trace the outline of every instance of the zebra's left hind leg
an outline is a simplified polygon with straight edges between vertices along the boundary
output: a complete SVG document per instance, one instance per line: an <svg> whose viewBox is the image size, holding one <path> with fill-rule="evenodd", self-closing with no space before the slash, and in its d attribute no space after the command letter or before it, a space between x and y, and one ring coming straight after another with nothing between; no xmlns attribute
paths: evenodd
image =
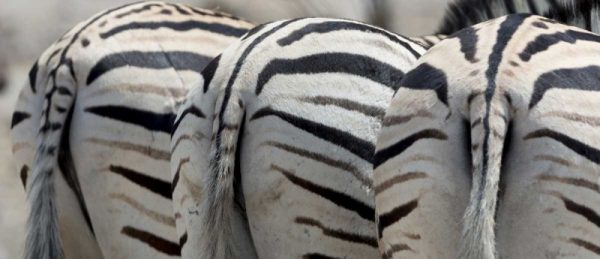
<svg viewBox="0 0 600 259"><path fill-rule="evenodd" d="M470 145L469 141L470 124L457 112L452 110L437 98L434 92L418 91L405 88L400 88L388 108L378 140L374 166L374 189L376 204L379 248L384 258L458 258L463 213L466 208L471 177L468 173L470 169ZM432 71L418 75L421 68L415 69L417 73L409 72L404 79L414 76L430 76ZM421 83L428 84L433 83L422 77Z"/></svg>

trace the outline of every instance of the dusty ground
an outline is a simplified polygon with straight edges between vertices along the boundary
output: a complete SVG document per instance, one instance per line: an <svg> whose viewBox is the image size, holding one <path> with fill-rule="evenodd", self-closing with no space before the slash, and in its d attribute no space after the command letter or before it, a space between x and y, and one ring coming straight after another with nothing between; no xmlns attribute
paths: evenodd
<svg viewBox="0 0 600 259"><path fill-rule="evenodd" d="M18 91L25 80L28 68L42 51L63 32L80 21L101 10L128 2L121 0L87 1L77 0L0 0L0 64L8 64L6 72L8 81L6 88L0 92L0 259L9 259L21 257L23 246L26 215L25 195L15 167L12 162L11 149L9 137L9 128L11 116ZM364 21L370 17L372 10L367 10L370 0L304 0L301 9L298 1L285 0L182 0L180 2L192 3L196 6L227 11L259 23L277 19L307 16L341 17ZM381 0L386 2L385 8L387 29L410 36L431 33L437 25L447 0Z"/></svg>

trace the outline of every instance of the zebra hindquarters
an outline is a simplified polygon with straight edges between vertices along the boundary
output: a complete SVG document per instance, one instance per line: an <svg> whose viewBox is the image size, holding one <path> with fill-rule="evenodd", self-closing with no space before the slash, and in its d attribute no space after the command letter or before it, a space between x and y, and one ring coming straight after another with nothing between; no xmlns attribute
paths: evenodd
<svg viewBox="0 0 600 259"><path fill-rule="evenodd" d="M414 90L400 87L385 115L383 127L378 139L375 159L374 186L378 221L379 249L384 258L458 258L463 214L467 204L470 186L470 143L469 138L470 126L458 112L452 111L431 91ZM408 72L403 83L410 77L413 83L428 85L434 83L423 74Z"/></svg>
<svg viewBox="0 0 600 259"><path fill-rule="evenodd" d="M600 49L595 41L578 40L575 44L568 44L560 38L555 38L557 44L535 54L529 60L516 56L522 52L514 52L505 54L518 62L517 66L507 66L513 73L505 73L503 84L512 92L515 113L510 147L506 152L502 172L504 189L501 193L497 216L497 238L499 255L503 258L597 258L600 254L600 121L598 115L600 111ZM549 34L548 29L528 30L518 37L532 39L526 43L531 44L540 38L536 33L553 37L565 31L570 35L579 34L597 38L597 35L574 28L556 24L548 25L551 30L560 30L555 34ZM525 98L513 98L520 95Z"/></svg>
<svg viewBox="0 0 600 259"><path fill-rule="evenodd" d="M322 18L307 18L275 22L260 26L244 38L240 44L224 52L211 85L221 87L223 100L218 101L213 127L213 166L205 185L207 189L205 197L215 205L206 209L208 224L226 222L227 218L220 215L223 206L234 206L233 194L240 195L240 188L234 188L236 182L240 182L243 199L239 203L245 206L254 244L259 258L378 258L374 202L372 192L372 164L376 138L381 126L381 119L398 82L423 50L418 45L378 28L356 22ZM224 237L221 241L206 240L207 249L214 249L231 239L225 229L207 225L208 232L202 233L214 239Z"/></svg>

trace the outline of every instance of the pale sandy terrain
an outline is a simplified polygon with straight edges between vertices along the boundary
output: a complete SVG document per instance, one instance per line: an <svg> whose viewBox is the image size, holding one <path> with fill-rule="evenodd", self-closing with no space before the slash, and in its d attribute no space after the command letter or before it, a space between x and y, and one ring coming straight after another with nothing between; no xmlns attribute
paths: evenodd
<svg viewBox="0 0 600 259"><path fill-rule="evenodd" d="M18 91L25 80L28 68L47 46L69 28L98 11L128 2L120 0L88 1L80 0L0 0L0 65L8 63L7 75L9 83L5 90L0 93L0 259L21 258L23 247L26 214L25 193L13 163L9 138L9 128L11 116ZM187 0L182 2L192 3L196 6L227 11L259 23L277 19L308 16L341 17L365 21L371 19L374 11L369 0L253 0ZM411 36L431 33L437 25L447 0L386 0L384 5L385 15L384 23L389 30Z"/></svg>

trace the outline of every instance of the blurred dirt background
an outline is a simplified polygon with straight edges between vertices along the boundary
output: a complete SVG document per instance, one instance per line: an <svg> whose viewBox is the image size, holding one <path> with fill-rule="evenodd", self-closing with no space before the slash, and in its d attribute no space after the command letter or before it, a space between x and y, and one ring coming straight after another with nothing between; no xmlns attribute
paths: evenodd
<svg viewBox="0 0 600 259"><path fill-rule="evenodd" d="M121 0L86 1L82 0L0 0L0 259L20 258L22 255L27 207L25 203L25 194L12 159L9 132L10 119L19 90L26 79L28 69L34 61L50 43L57 39L63 32L101 10L130 2ZM440 20L448 0L194 0L175 1L186 3L194 6L228 12L257 23L293 17L337 17L363 21L380 26L392 31L409 36L425 35L433 32Z"/></svg>

